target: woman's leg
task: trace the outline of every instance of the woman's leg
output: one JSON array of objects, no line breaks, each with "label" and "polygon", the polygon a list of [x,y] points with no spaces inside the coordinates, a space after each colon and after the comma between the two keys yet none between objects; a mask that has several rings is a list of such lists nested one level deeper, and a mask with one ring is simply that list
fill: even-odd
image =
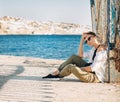
[{"label": "woman's leg", "polygon": [[43,78],[59,78],[60,77],[59,74],[65,67],[66,66],[70,64],[75,64],[77,66],[81,67],[85,66],[86,62],[80,57],[76,55],[72,55],[70,58],[60,65],[60,66],[57,70],[50,74],[46,76],[42,77]]},{"label": "woman's leg", "polygon": [[80,81],[87,82],[100,82],[96,75],[92,73],[81,70],[80,68],[75,65],[71,64],[68,65],[61,71],[59,75],[60,77],[64,77],[70,75],[71,73],[75,75]]},{"label": "woman's leg", "polygon": [[70,64],[74,64],[79,67],[81,67],[85,66],[86,62],[80,57],[76,55],[73,55],[63,63],[61,64],[59,68],[58,67],[59,73],[66,65]]}]

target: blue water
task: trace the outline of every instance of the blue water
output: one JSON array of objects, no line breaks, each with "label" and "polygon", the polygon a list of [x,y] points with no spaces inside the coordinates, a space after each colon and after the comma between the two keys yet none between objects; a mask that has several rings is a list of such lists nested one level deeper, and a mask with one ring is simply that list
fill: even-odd
[{"label": "blue water", "polygon": [[[74,54],[78,54],[78,50],[79,44],[81,37],[80,35],[1,35],[0,38],[0,55],[8,55],[23,56],[36,57],[48,59],[66,59],[72,55]],[[84,48],[86,52],[89,48],[90,49],[86,44],[84,47]]]}]

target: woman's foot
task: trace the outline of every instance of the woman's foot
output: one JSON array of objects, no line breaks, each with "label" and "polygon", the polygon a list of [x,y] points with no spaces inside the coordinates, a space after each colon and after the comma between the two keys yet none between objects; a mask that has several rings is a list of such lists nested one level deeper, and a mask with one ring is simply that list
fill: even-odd
[{"label": "woman's foot", "polygon": [[49,75],[42,77],[43,78],[60,78],[60,76],[58,75],[47,74]]}]

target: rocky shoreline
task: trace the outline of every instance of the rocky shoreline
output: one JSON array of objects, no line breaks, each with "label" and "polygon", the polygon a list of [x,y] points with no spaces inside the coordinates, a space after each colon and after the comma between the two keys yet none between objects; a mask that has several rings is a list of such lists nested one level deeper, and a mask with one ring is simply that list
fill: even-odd
[{"label": "rocky shoreline", "polygon": [[27,34],[31,35],[38,34],[69,34],[67,35],[72,34],[82,34],[82,32],[89,31],[91,30],[91,26],[89,25],[82,25],[70,23],[59,22],[47,21],[45,22],[26,20],[22,18],[18,18],[6,16],[2,17],[0,19],[0,35],[16,34]]}]

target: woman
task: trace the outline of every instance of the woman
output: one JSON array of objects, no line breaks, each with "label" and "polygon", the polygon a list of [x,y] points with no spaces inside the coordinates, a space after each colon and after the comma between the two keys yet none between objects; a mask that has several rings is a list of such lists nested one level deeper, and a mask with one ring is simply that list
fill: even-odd
[{"label": "woman", "polygon": [[[71,73],[75,75],[80,81],[87,82],[104,82],[107,74],[107,52],[105,46],[101,44],[98,38],[94,32],[85,32],[87,33],[83,33],[80,43],[79,48],[79,54],[78,56],[76,55],[71,56],[71,57],[62,64],[60,66],[56,71],[44,77],[41,78],[62,78],[71,74]],[[84,52],[83,49],[83,44],[85,43],[89,44],[87,45],[94,47],[88,52]],[[88,63],[81,58],[88,58],[89,60],[89,62]]]}]

